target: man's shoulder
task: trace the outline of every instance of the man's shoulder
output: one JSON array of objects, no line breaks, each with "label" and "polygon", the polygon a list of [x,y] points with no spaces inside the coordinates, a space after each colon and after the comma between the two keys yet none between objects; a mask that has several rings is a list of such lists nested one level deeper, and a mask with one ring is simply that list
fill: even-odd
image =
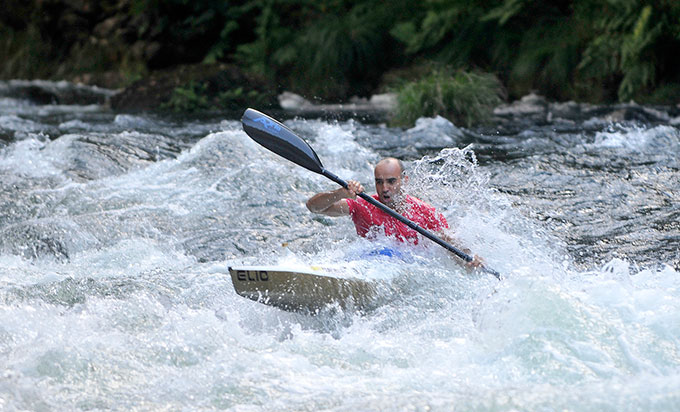
[{"label": "man's shoulder", "polygon": [[430,209],[435,210],[433,206],[426,202],[414,196],[408,195],[406,195],[406,199],[408,203],[415,206],[426,209]]},{"label": "man's shoulder", "polygon": [[444,228],[448,228],[448,223],[444,215],[433,206],[419,199],[409,195],[407,198],[411,206],[411,210],[414,216],[419,216],[420,222],[426,225],[426,228],[437,230]]}]

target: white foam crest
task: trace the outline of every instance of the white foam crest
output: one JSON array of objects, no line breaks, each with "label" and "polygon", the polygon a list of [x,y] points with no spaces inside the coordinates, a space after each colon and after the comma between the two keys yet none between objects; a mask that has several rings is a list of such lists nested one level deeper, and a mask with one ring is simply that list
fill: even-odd
[{"label": "white foam crest", "polygon": [[67,262],[61,262],[49,259],[44,259],[29,261],[15,255],[0,255],[0,283],[19,285],[28,285],[48,283],[68,278],[81,279],[85,278],[100,279],[123,277],[135,278],[152,271],[161,269],[165,271],[185,267],[194,263],[193,259],[152,239],[131,238],[122,240],[113,245],[100,248],[92,248],[71,254]]},{"label": "white foam crest", "polygon": [[102,106],[97,104],[83,105],[59,105],[52,104],[48,105],[35,106],[18,111],[18,114],[22,114],[34,116],[45,117],[62,114],[67,115],[75,113],[96,113],[102,111]]},{"label": "white foam crest", "polygon": [[0,118],[0,129],[4,129],[13,131],[17,133],[23,133],[24,135],[28,133],[39,133],[49,127],[46,126],[46,125],[14,115],[2,115]]},{"label": "white foam crest", "polygon": [[34,137],[15,142],[0,151],[0,168],[12,173],[24,175],[38,178],[42,177],[57,176],[62,174],[64,160],[70,157],[70,150],[69,145],[77,137],[73,135],[65,135],[53,141],[44,141],[47,139],[40,137]]},{"label": "white foam crest", "polygon": [[32,86],[37,86],[44,89],[53,91],[82,90],[88,91],[107,96],[112,96],[118,92],[115,90],[107,89],[96,86],[87,85],[61,80],[56,81],[37,79],[31,80],[14,79],[4,82],[0,82],[0,86],[4,86],[6,88]]},{"label": "white foam crest", "polygon": [[[215,191],[215,180],[219,179],[219,171],[223,169],[229,171],[228,166],[221,164],[223,160],[227,162],[236,161],[223,150],[234,147],[230,140],[235,132],[219,132],[208,136],[198,142],[190,149],[184,151],[177,157],[146,164],[141,168],[134,168],[124,173],[90,181],[74,187],[64,187],[60,198],[71,214],[78,215],[94,213],[130,215],[139,214],[140,218],[153,218],[154,210],[162,217],[169,213],[174,216],[190,217],[208,210],[214,211],[213,203],[223,201],[225,194]],[[121,138],[134,138],[138,132],[121,132]],[[145,230],[154,231],[154,225]],[[62,145],[69,146],[66,140]],[[51,144],[56,144],[62,137]]]},{"label": "white foam crest", "polygon": [[[225,341],[216,339],[216,335],[223,338],[223,322],[216,318],[211,310],[190,310],[185,306],[171,307],[163,305],[151,291],[140,290],[123,300],[119,299],[93,296],[70,309],[52,305],[38,303],[16,307],[0,306],[3,319],[3,330],[12,337],[16,350],[6,357],[6,365],[14,371],[13,382],[27,380],[35,383],[48,378],[55,386],[47,387],[35,394],[22,390],[20,395],[15,385],[2,397],[24,408],[31,403],[26,397],[34,395],[58,408],[80,409],[89,404],[113,410],[127,402],[115,396],[101,397],[101,388],[117,387],[133,398],[143,399],[146,404],[169,405],[178,394],[182,402],[176,406],[186,404],[186,391],[193,392],[200,389],[181,377],[194,374],[193,369],[204,364],[215,352],[219,352]],[[169,394],[160,382],[171,377],[177,393]],[[73,389],[65,391],[58,387]],[[177,386],[177,380],[184,382]]]},{"label": "white foam crest", "polygon": [[447,218],[450,228],[447,232],[459,241],[462,247],[471,249],[472,253],[481,256],[492,268],[505,274],[511,274],[518,268],[532,268],[532,273],[552,274],[559,277],[565,265],[563,246],[559,241],[514,209],[507,198],[490,187],[488,174],[479,168],[472,146],[461,149],[455,148],[442,149],[436,156],[428,156],[408,166],[409,181],[404,187],[405,192],[413,194],[436,207]]},{"label": "white foam crest", "polygon": [[234,151],[250,151],[255,152],[261,149],[266,150],[260,146],[246,135],[244,131],[224,130],[211,133],[201,139],[190,148],[184,151],[177,157],[177,161],[182,162],[190,162],[199,160],[201,156],[205,156],[211,151],[222,151],[226,146],[230,146],[236,144]]},{"label": "white foam crest", "polygon": [[639,322],[648,325],[660,322],[671,329],[675,336],[680,336],[680,323],[678,323],[676,314],[680,312],[680,276],[670,265],[662,265],[657,268],[633,269],[628,261],[616,258],[605,264],[600,270],[589,273],[580,280],[583,288],[597,303],[615,310],[626,323]]},{"label": "white foam crest", "polygon": [[118,126],[130,128],[152,128],[157,127],[157,123],[150,120],[146,117],[144,117],[126,114],[119,114],[115,116],[113,123]]},{"label": "white foam crest", "polygon": [[491,192],[488,175],[480,170],[472,146],[468,146],[462,149],[456,148],[444,148],[437,155],[424,157],[408,166],[406,171],[410,179],[404,187],[407,192],[420,196],[429,198],[443,207],[474,204],[478,207],[482,205],[486,207],[490,200],[488,199]]},{"label": "white foam crest", "polygon": [[411,142],[416,148],[427,147],[450,147],[455,146],[457,140],[463,137],[463,132],[445,117],[437,116],[433,118],[426,117],[417,119],[415,126],[405,131],[405,135],[414,140]]},{"label": "white foam crest", "polygon": [[67,121],[59,124],[58,128],[62,131],[82,130],[87,131],[96,129],[90,124],[78,119]]},{"label": "white foam crest", "polygon": [[597,132],[595,136],[595,141],[591,146],[605,148],[616,148],[639,151],[664,147],[668,150],[673,147],[678,147],[680,144],[680,131],[672,126],[661,125],[650,128],[646,128],[638,126],[624,127],[619,130],[610,130],[603,132]]},{"label": "white foam crest", "polygon": [[[195,262],[193,258],[186,256],[181,252],[168,247],[168,245],[151,239],[125,239],[110,247],[99,249],[90,250],[77,254],[73,257],[71,266],[76,276],[88,273],[88,277],[99,278],[118,277],[122,276],[136,278],[142,274],[155,270],[171,271],[174,269],[183,268]],[[97,267],[97,273],[91,273],[91,267]]]},{"label": "white foam crest", "polygon": [[348,128],[344,129],[339,124],[319,123],[314,129],[318,133],[313,144],[313,149],[316,151],[325,167],[345,180],[353,179],[366,182],[367,177],[373,177],[373,164],[379,160],[377,154],[356,142],[354,135],[354,130],[356,126],[352,123],[348,124]]},{"label": "white foam crest", "polygon": [[27,114],[33,113],[36,108],[36,106],[26,100],[4,97],[0,97],[0,111],[6,115]]},{"label": "white foam crest", "polygon": [[[535,374],[544,381],[562,380],[571,375],[587,381],[599,381],[603,379],[623,379],[632,374],[649,374],[656,376],[676,373],[678,365],[677,359],[679,324],[676,317],[680,310],[680,279],[672,268],[667,266],[654,270],[644,270],[631,275],[629,263],[614,259],[595,272],[573,273],[560,278],[528,274],[509,278],[498,284],[494,293],[480,303],[475,319],[490,355],[495,353],[494,370],[502,376],[522,381]],[[498,362],[505,357],[511,359],[512,363]]]}]

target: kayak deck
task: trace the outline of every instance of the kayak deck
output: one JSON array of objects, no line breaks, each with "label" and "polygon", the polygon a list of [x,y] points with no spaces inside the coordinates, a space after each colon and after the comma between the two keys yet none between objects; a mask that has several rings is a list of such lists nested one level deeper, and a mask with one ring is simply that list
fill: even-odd
[{"label": "kayak deck", "polygon": [[329,276],[322,268],[312,267],[302,270],[270,266],[236,266],[228,268],[230,273],[235,290],[239,295],[255,301],[289,311],[302,311],[317,312],[329,306],[338,305],[343,309],[350,309],[367,310],[375,306],[381,283],[376,281],[371,281],[354,278],[344,278]]}]

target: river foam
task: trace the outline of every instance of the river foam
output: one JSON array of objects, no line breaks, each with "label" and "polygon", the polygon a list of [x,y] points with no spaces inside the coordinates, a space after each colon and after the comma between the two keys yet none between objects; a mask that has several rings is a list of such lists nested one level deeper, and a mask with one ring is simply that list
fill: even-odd
[{"label": "river foam", "polygon": [[[311,215],[303,204],[314,193],[337,188],[333,183],[267,151],[248,138],[237,121],[180,122],[150,117],[78,111],[53,119],[24,106],[21,121],[9,114],[0,118],[0,129],[16,131],[0,150],[0,396],[1,410],[436,410],[532,411],[537,410],[674,410],[680,408],[680,279],[677,266],[675,156],[656,147],[677,144],[677,130],[669,126],[603,125],[601,130],[562,134],[538,127],[516,136],[486,136],[456,129],[441,119],[420,121],[418,130],[457,147],[412,147],[416,130],[402,131],[381,125],[296,119],[286,123],[310,142],[329,171],[372,187],[372,165],[382,156],[403,153],[411,178],[408,190],[442,210],[459,240],[506,277],[500,282],[488,274],[468,271],[444,249],[423,239],[406,260],[379,256],[360,258],[367,247],[400,247],[383,238],[374,243],[358,238],[349,219]],[[390,287],[378,307],[364,313],[331,306],[317,314],[290,313],[243,298],[235,294],[227,267],[239,264],[346,267],[350,275],[389,282]]]}]

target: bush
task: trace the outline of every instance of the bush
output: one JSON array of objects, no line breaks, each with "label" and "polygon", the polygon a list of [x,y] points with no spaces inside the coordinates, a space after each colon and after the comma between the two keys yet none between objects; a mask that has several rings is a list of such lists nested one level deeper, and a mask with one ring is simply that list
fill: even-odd
[{"label": "bush", "polygon": [[161,105],[161,108],[177,112],[194,112],[207,110],[209,107],[209,102],[206,94],[207,88],[207,84],[203,83],[196,83],[192,81],[188,85],[177,87],[174,90],[169,100]]},{"label": "bush", "polygon": [[273,0],[261,3],[254,30],[257,38],[252,42],[239,45],[235,61],[255,72],[273,79],[290,90],[316,100],[342,101],[354,95],[369,96],[379,84],[381,75],[403,56],[390,32],[392,25],[409,12],[408,1],[396,0],[387,3],[380,0],[365,0],[353,2],[322,1],[312,2],[292,2],[285,0]]},{"label": "bush", "polygon": [[161,109],[180,113],[213,112],[229,110],[244,110],[244,108],[251,106],[259,107],[270,105],[269,97],[254,89],[246,91],[241,87],[231,89],[221,90],[214,84],[212,84],[208,81],[204,82],[190,81],[189,83],[175,88],[167,101],[161,104]]},{"label": "bush", "polygon": [[601,82],[603,79],[614,78],[617,86],[616,94],[619,101],[644,100],[650,92],[668,83],[672,84],[679,81],[677,67],[680,62],[677,51],[680,46],[680,5],[676,2],[653,2],[646,0],[610,0],[601,4],[591,19],[592,35],[583,53],[583,57],[578,67],[581,77]]},{"label": "bush", "polygon": [[427,75],[417,80],[405,83],[397,91],[397,108],[392,118],[393,126],[413,126],[419,117],[433,117],[439,115],[448,119],[456,124],[462,124],[469,127],[473,124],[487,122],[491,117],[493,108],[502,103],[504,95],[503,89],[498,79],[493,74],[458,71],[453,71],[449,69],[437,69]]}]

